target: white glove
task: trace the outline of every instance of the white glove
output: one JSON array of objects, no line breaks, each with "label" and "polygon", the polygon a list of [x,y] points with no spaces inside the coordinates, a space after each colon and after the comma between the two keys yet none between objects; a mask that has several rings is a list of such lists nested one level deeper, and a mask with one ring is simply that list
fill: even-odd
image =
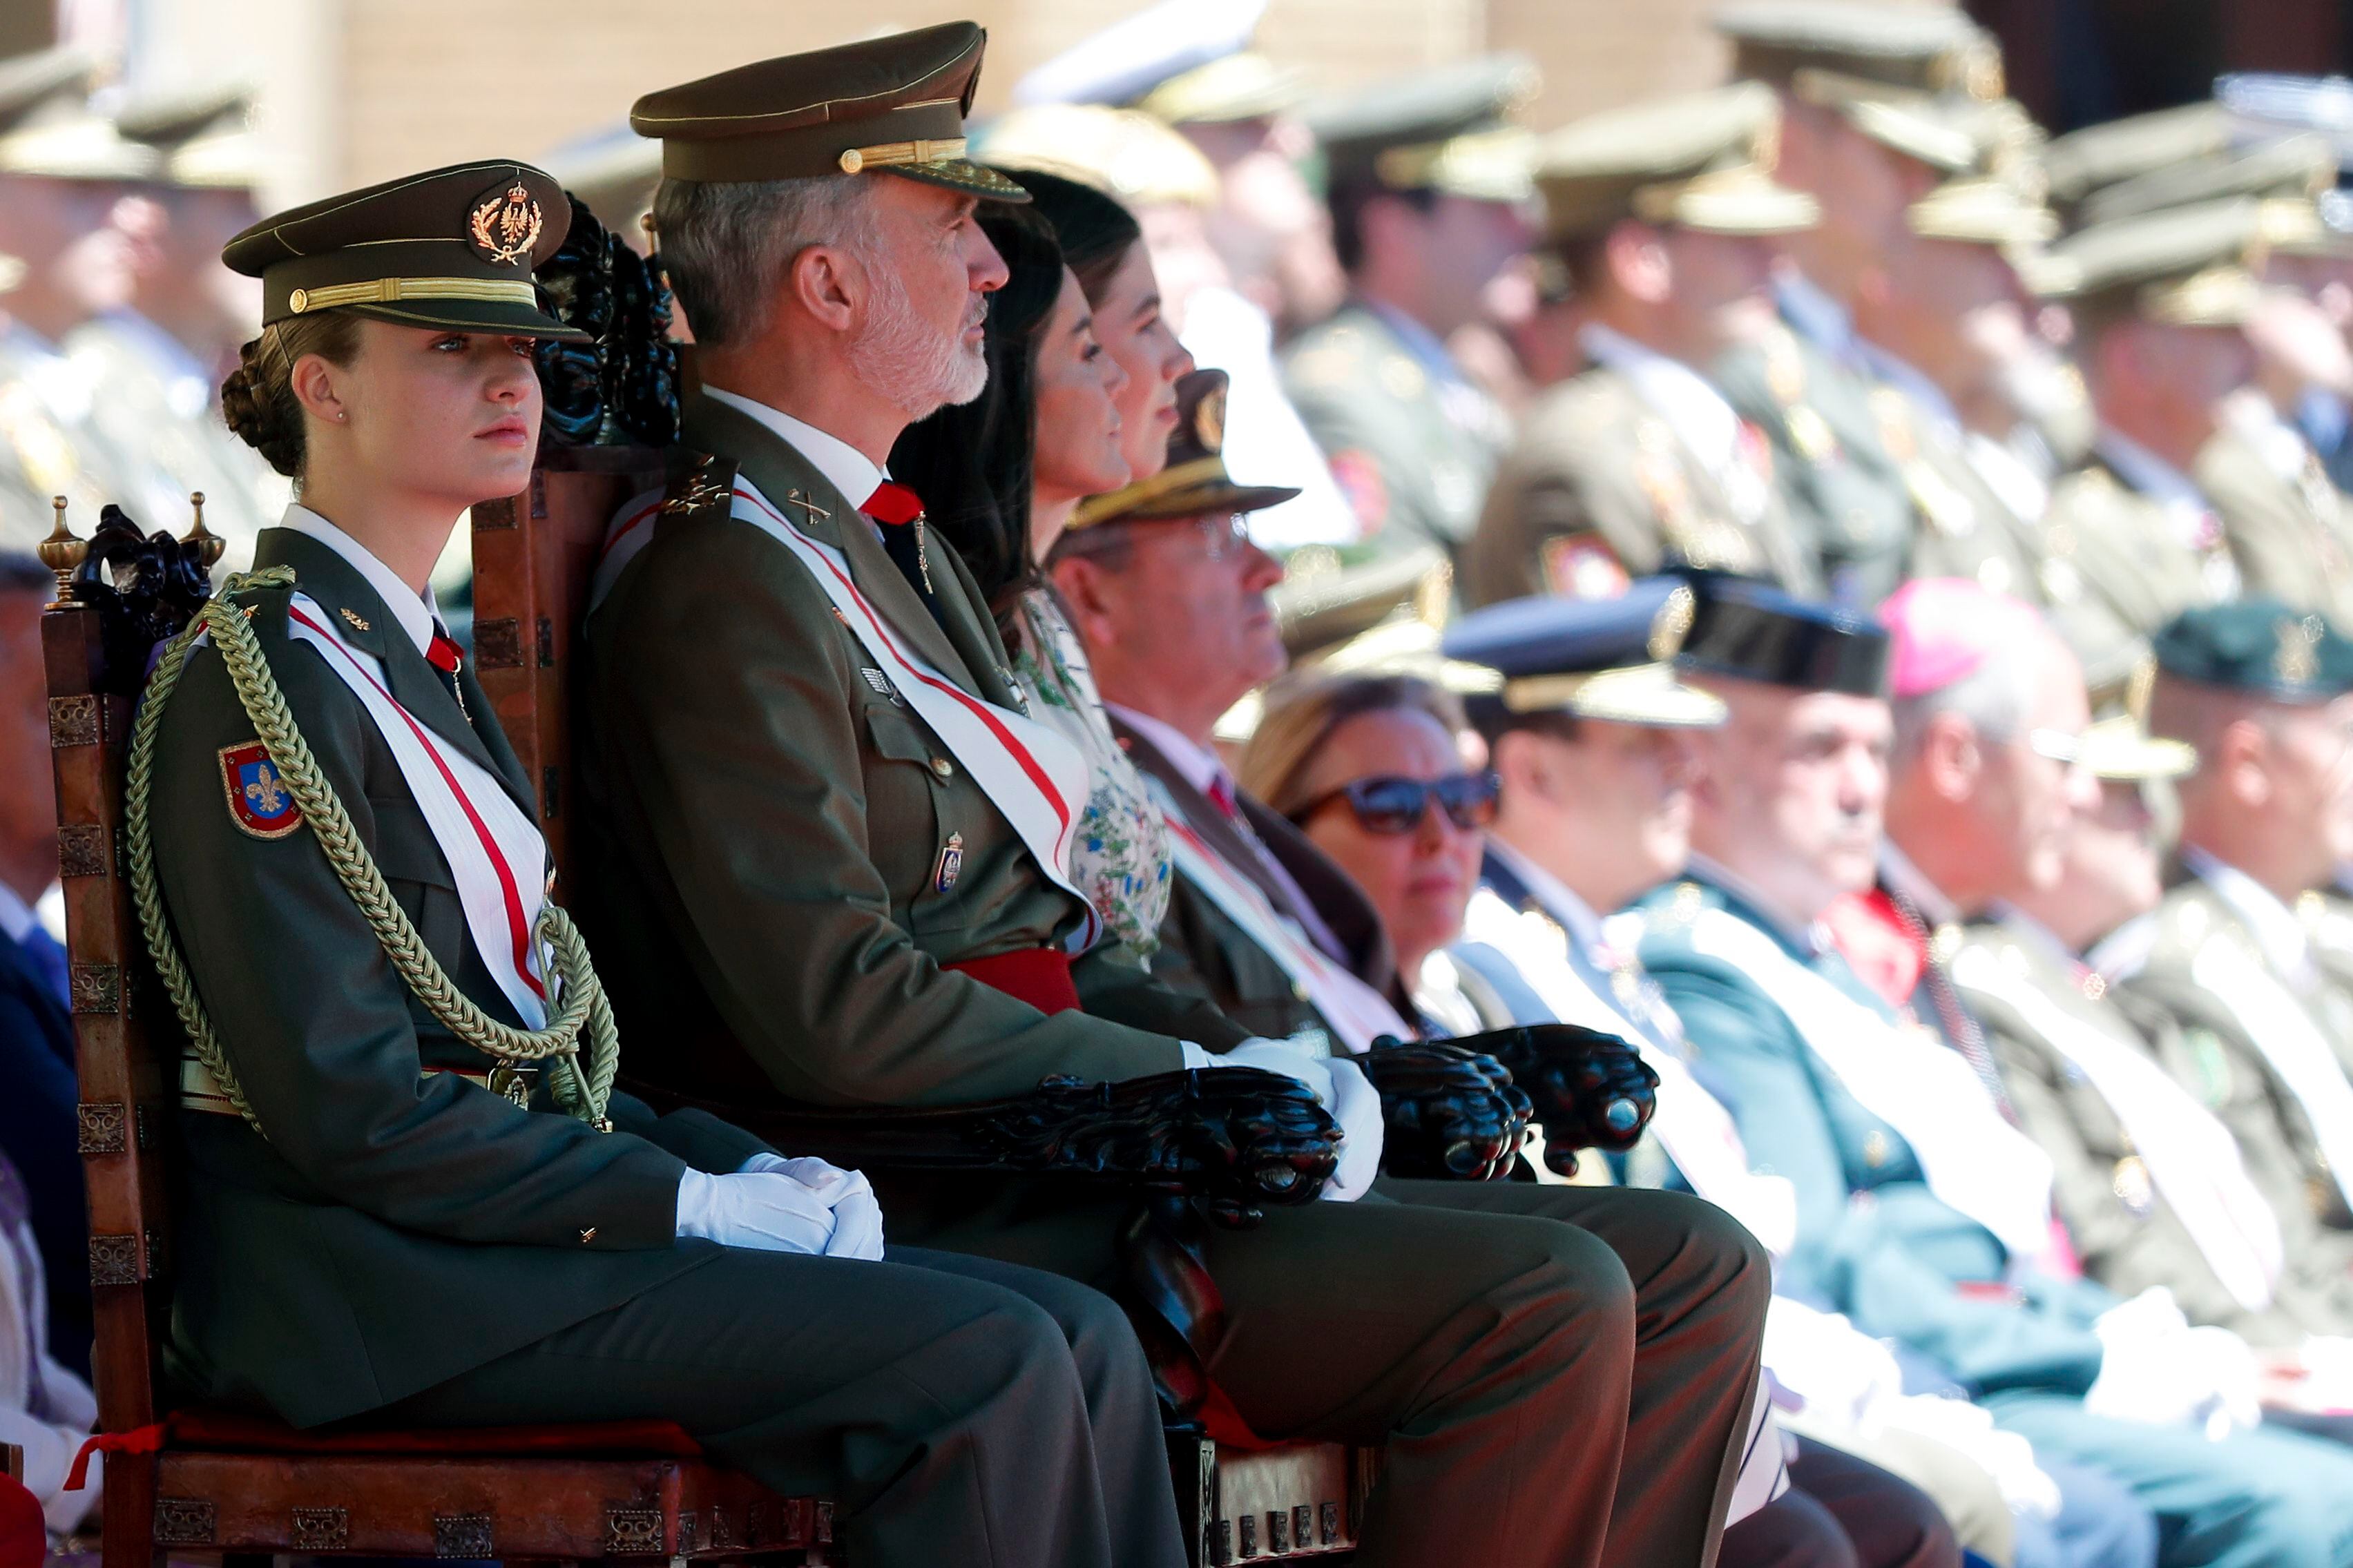
[{"label": "white glove", "polygon": [[828,1256],[880,1261],[884,1256],[883,1222],[879,1202],[862,1172],[844,1170],[815,1157],[786,1158],[765,1152],[754,1155],[742,1168],[744,1172],[767,1172],[784,1174],[807,1188],[833,1210],[834,1233],[823,1249]]},{"label": "white glove", "polygon": [[1185,1046],[1187,1066],[1243,1066],[1280,1074],[1305,1085],[1339,1125],[1342,1134],[1337,1169],[1321,1196],[1333,1201],[1352,1201],[1366,1191],[1379,1169],[1385,1124],[1377,1094],[1359,1068],[1344,1059],[1317,1058],[1288,1041],[1254,1037],[1217,1057],[1188,1042]]},{"label": "white glove", "polygon": [[2212,1438],[2260,1422],[2255,1360],[2243,1341],[2225,1330],[2190,1327],[2167,1289],[2156,1286],[2103,1315],[2094,1326],[2104,1348],[2100,1373],[2084,1403],[2094,1415],[2152,1425],[2195,1424]]}]

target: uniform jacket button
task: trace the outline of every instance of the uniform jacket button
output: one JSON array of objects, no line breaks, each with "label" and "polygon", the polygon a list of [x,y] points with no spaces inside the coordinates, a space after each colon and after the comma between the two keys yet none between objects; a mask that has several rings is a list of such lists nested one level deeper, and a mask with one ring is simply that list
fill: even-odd
[{"label": "uniform jacket button", "polygon": [[944,780],[952,776],[955,771],[954,765],[950,760],[942,756],[934,756],[930,762],[930,767],[936,776]]}]

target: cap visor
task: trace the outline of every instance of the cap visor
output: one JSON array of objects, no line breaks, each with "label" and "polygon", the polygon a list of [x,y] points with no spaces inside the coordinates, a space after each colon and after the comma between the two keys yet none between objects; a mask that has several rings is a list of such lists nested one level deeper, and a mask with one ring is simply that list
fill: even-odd
[{"label": "cap visor", "polygon": [[1028,203],[1031,198],[1029,191],[996,170],[968,160],[954,159],[914,164],[893,164],[878,171],[988,199],[1014,203]]},{"label": "cap visor", "polygon": [[1070,527],[1095,527],[1120,521],[1173,521],[1229,513],[1247,513],[1268,509],[1295,498],[1303,492],[1296,488],[1237,486],[1228,483],[1192,487],[1155,496],[1146,501],[1073,521]]},{"label": "cap visor", "polygon": [[571,342],[592,342],[589,332],[563,324],[553,317],[533,307],[492,301],[415,300],[391,303],[369,303],[337,307],[351,312],[408,327],[491,333]]},{"label": "cap visor", "polygon": [[1746,190],[1715,194],[1687,193],[1676,202],[1672,217],[1681,226],[1704,232],[1737,237],[1762,237],[1800,232],[1814,228],[1820,223],[1820,206],[1812,195],[1773,184]]}]

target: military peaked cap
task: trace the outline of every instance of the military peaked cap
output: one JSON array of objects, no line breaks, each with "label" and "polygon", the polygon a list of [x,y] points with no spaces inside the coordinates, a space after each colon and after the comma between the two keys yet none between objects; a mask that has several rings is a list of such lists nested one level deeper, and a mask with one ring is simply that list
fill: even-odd
[{"label": "military peaked cap", "polygon": [[90,57],[75,47],[59,47],[0,61],[0,173],[56,179],[108,182],[149,180],[160,174],[164,160],[155,148],[124,138],[110,122],[89,110],[86,100],[95,71]]},{"label": "military peaked cap", "polygon": [[2257,695],[2284,703],[2315,705],[2353,690],[2353,643],[2320,615],[2297,610],[2268,595],[2185,610],[2158,633],[2152,644],[2159,670],[2167,677]]},{"label": "military peaked cap", "polygon": [[661,140],[663,175],[687,181],[765,182],[881,171],[997,200],[1027,200],[1018,184],[966,159],[964,122],[976,89],[987,34],[977,24],[963,20],[752,64],[641,97],[631,109],[630,124],[639,134]]},{"label": "military peaked cap", "polygon": [[1869,697],[1884,696],[1891,642],[1887,631],[1869,619],[1828,604],[1799,599],[1768,584],[1715,574],[1692,574],[1691,580],[1696,598],[1694,620],[1680,654],[1683,668],[1805,690],[1828,690]]},{"label": "military peaked cap", "polygon": [[1334,185],[1367,182],[1399,192],[1428,190],[1484,199],[1516,201],[1533,194],[1528,173],[1534,137],[1506,120],[1535,97],[1542,79],[1532,60],[1517,53],[1482,57],[1377,83],[1313,107],[1303,116],[1323,148]]},{"label": "military peaked cap", "polygon": [[1750,82],[1607,111],[1566,125],[1541,143],[1536,179],[1546,197],[1547,234],[1558,241],[1595,232],[1625,218],[1733,235],[1778,234],[1810,228],[1820,219],[1819,205],[1812,196],[1778,184],[1771,172],[1778,159],[1779,107],[1770,89]]},{"label": "military peaked cap", "polygon": [[124,138],[157,148],[166,160],[162,177],[174,185],[248,190],[260,183],[265,165],[265,151],[251,124],[254,102],[251,88],[240,81],[217,81],[201,86],[126,100],[115,115],[114,127]]},{"label": "military peaked cap", "polygon": [[1180,519],[1255,511],[1292,500],[1301,492],[1296,488],[1241,485],[1229,477],[1221,452],[1229,378],[1224,370],[1205,369],[1190,372],[1176,384],[1177,418],[1168,444],[1166,466],[1155,475],[1081,502],[1065,527],[1069,533],[1113,522]]},{"label": "military peaked cap", "polygon": [[1820,68],[1900,86],[1960,93],[1987,100],[2003,95],[2000,47],[1957,7],[1893,6],[1857,0],[1750,0],[1718,10],[1714,24],[1735,46],[1734,76],[1780,85],[1803,68]]},{"label": "military peaked cap", "polygon": [[2229,147],[2232,138],[2232,116],[2218,103],[2204,101],[2088,126],[2056,138],[2044,149],[2042,156],[2052,200],[2072,206],[2101,188],[2178,163],[2212,156]]},{"label": "military peaked cap", "polygon": [[569,228],[571,208],[565,194],[550,175],[525,163],[493,160],[447,167],[330,197],[265,218],[229,241],[222,255],[231,270],[263,280],[265,324],[327,310],[345,310],[398,324],[554,338],[586,338],[543,310],[533,272],[556,252]]},{"label": "military peaked cap", "polygon": [[1025,171],[1052,174],[1090,186],[1129,206],[1178,204],[1204,207],[1215,205],[1219,188],[1217,170],[1192,142],[1167,123],[1141,111],[1090,103],[1053,103],[1013,110],[990,123],[979,140],[979,157],[988,167],[1008,172],[1017,182]]},{"label": "military peaked cap", "polygon": [[2079,218],[2084,226],[2201,202],[2241,195],[2310,200],[2336,184],[2336,152],[2326,138],[2312,132],[2276,137],[2230,153],[2173,163],[2093,192],[2081,205]]},{"label": "military peaked cap", "polygon": [[2035,281],[2043,292],[2072,300],[2124,302],[2150,321],[2186,326],[2238,326],[2247,320],[2261,294],[2254,270],[2265,247],[2266,203],[2242,197],[2127,217],[2085,228],[2052,246],[2038,268]]},{"label": "military peaked cap", "polygon": [[1491,605],[1465,616],[1447,630],[1440,647],[1446,658],[1494,668],[1504,679],[1497,702],[1509,713],[1558,712],[1596,720],[1665,728],[1704,728],[1721,724],[1726,713],[1721,700],[1675,679],[1672,668],[1694,616],[1694,592],[1683,578],[1666,574],[1637,580],[1618,598],[1585,600],[1543,595]]}]

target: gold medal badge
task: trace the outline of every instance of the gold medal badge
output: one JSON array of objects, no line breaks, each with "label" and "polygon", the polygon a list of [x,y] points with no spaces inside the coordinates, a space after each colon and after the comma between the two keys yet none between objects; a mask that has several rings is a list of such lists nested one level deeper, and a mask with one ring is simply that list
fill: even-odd
[{"label": "gold medal badge", "polygon": [[526,266],[544,225],[542,209],[526,186],[519,181],[507,189],[486,195],[470,212],[468,223],[469,237],[476,249],[493,264]]}]

